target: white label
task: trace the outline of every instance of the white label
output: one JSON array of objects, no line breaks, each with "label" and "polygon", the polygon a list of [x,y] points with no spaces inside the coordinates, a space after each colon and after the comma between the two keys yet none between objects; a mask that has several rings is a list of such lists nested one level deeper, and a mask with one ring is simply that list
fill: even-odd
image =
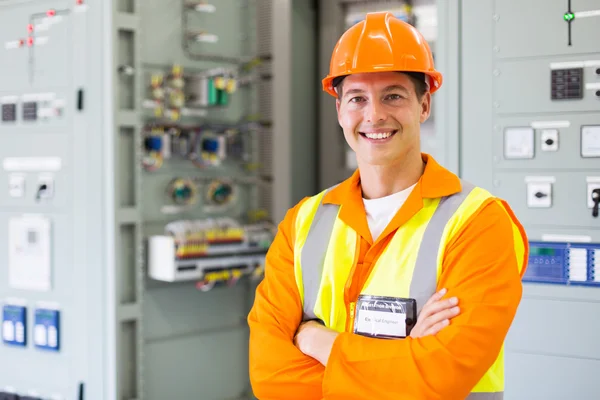
[{"label": "white label", "polygon": [[215,6],[211,4],[199,4],[195,6],[195,10],[200,12],[213,13],[216,11],[216,6]]},{"label": "white label", "polygon": [[205,34],[200,34],[196,36],[196,41],[200,42],[215,43],[218,41],[218,36],[214,34],[210,34],[204,33]]},{"label": "white label", "polygon": [[594,17],[599,17],[600,15],[600,10],[592,10],[588,11],[574,12],[575,19],[581,18]]},{"label": "white label", "polygon": [[3,160],[3,166],[6,171],[57,171],[61,169],[61,159],[58,157],[10,157]]},{"label": "white label", "polygon": [[587,91],[588,90],[600,89],[600,82],[595,82],[591,83],[586,83],[585,87]]},{"label": "white label", "polygon": [[504,156],[508,159],[530,159],[534,157],[534,132],[533,128],[521,127],[514,128],[507,128],[505,131]]},{"label": "white label", "polygon": [[600,60],[589,60],[585,61],[562,62],[550,63],[550,69],[563,69],[574,68],[595,67],[600,66]]},{"label": "white label", "polygon": [[555,183],[557,179],[553,176],[526,176],[525,179],[525,183]]},{"label": "white label", "polygon": [[600,157],[600,126],[583,126],[581,129],[581,153],[582,157]]},{"label": "white label", "polygon": [[397,336],[402,337],[406,336],[406,314],[402,313],[385,312],[362,309],[357,313],[357,321],[356,332],[374,335]]},{"label": "white label", "polygon": [[50,92],[46,93],[40,93],[26,94],[22,96],[22,98],[23,102],[34,101],[51,101],[55,99],[56,97],[56,93],[53,93]]},{"label": "white label", "polygon": [[46,291],[51,289],[51,236],[49,219],[41,216],[23,216],[11,218],[9,222],[9,244],[8,253],[9,285],[13,288],[29,290]]},{"label": "white label", "polygon": [[39,46],[47,44],[49,37],[45,36],[41,37],[37,37],[35,40],[35,45]]},{"label": "white label", "polygon": [[18,97],[16,96],[4,96],[0,98],[0,103],[5,104],[13,104],[18,102]]},{"label": "white label", "polygon": [[566,128],[570,127],[570,121],[564,120],[560,120],[562,121],[534,121],[530,124],[532,128],[536,129],[557,128]]},{"label": "white label", "polygon": [[74,8],[74,12],[78,13],[87,12],[88,10],[88,5],[86,4],[82,4],[80,5],[76,5]]},{"label": "white label", "polygon": [[577,235],[573,235],[551,234],[543,234],[541,240],[547,242],[555,242],[578,243],[588,243],[592,241],[591,236]]},{"label": "white label", "polygon": [[15,40],[13,41],[9,41],[5,43],[5,49],[9,50],[12,49],[16,49],[21,47],[23,43],[19,40]]}]

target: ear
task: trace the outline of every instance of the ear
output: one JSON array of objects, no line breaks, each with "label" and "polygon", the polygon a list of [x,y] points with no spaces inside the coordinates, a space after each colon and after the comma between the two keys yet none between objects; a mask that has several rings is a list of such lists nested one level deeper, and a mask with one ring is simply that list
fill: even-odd
[{"label": "ear", "polygon": [[338,123],[340,124],[341,127],[340,116],[340,111],[341,103],[338,97],[335,101],[337,114],[338,119]]},{"label": "ear", "polygon": [[420,122],[423,123],[429,118],[431,111],[431,95],[429,91],[428,91],[423,95],[420,106],[421,108],[420,118]]}]

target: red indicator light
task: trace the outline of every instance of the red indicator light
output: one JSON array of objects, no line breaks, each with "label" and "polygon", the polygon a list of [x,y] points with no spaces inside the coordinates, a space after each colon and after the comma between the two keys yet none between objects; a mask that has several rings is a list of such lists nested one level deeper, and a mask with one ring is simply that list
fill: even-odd
[{"label": "red indicator light", "polygon": [[32,46],[34,42],[34,38],[33,37],[29,37],[27,41],[28,46]]},{"label": "red indicator light", "polygon": [[55,16],[56,12],[55,10],[51,9],[46,12],[48,13],[46,13],[48,17],[52,17]]},{"label": "red indicator light", "polygon": [[19,42],[19,47],[22,47],[24,44],[25,43],[23,39],[20,39]]},{"label": "red indicator light", "polygon": [[27,29],[29,33],[32,33],[34,29],[33,24],[28,24],[28,25]]},{"label": "red indicator light", "polygon": [[83,0],[76,0],[76,4],[78,5],[82,5],[83,4]]}]

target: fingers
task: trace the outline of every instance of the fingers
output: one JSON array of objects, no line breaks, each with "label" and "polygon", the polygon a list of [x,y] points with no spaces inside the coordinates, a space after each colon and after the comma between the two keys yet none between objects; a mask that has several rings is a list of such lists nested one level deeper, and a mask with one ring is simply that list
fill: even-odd
[{"label": "fingers", "polygon": [[444,319],[444,320],[437,323],[432,326],[423,333],[423,336],[428,336],[437,334],[440,331],[445,327],[449,325],[450,321],[448,319]]},{"label": "fingers", "polygon": [[424,322],[425,326],[425,330],[445,320],[449,320],[457,316],[461,309],[457,306],[451,308],[440,311],[428,317]]},{"label": "fingers", "polygon": [[437,301],[442,299],[443,296],[447,293],[447,289],[445,288],[444,288],[439,291],[433,294],[424,305],[423,308],[423,309]]},{"label": "fingers", "polygon": [[[458,304],[458,300],[455,296],[451,298],[442,300],[436,300],[432,303],[425,305],[421,311],[419,318],[425,319],[432,315],[441,311],[455,306]],[[432,300],[433,299],[436,295],[432,296]]]}]

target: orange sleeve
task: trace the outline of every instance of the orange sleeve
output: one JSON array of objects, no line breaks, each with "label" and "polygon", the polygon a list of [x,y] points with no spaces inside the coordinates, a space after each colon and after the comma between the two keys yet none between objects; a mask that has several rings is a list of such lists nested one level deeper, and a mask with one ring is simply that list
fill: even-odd
[{"label": "orange sleeve", "polygon": [[294,274],[293,233],[296,212],[300,204],[288,211],[266,256],[265,277],[257,288],[255,301],[248,317],[250,331],[249,350],[249,375],[254,395],[261,400],[279,400],[283,399],[322,400],[323,365],[311,357],[304,355],[293,343],[294,336],[302,320],[303,310]]},{"label": "orange sleeve", "polygon": [[[480,211],[446,248],[438,289],[448,288],[448,296],[455,296],[459,299],[460,313],[449,325],[436,335],[416,339],[388,340],[369,338],[349,333],[341,333],[334,343],[324,377],[323,393],[326,400],[370,398],[382,400],[403,399],[464,399],[494,362],[500,351],[521,299],[522,289],[520,266],[527,258],[528,246],[525,236],[514,235],[509,216],[512,212],[503,208],[499,202],[493,201],[482,207]],[[515,251],[514,240],[521,240],[522,252]]]}]

